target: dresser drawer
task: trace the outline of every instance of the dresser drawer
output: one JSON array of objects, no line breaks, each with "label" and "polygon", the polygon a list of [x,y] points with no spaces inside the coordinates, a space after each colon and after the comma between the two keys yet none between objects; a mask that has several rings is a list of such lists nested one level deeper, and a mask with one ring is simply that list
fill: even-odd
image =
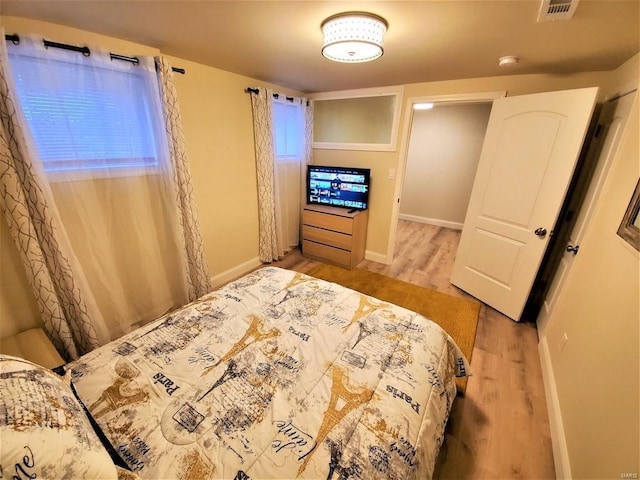
[{"label": "dresser drawer", "polygon": [[302,234],[303,239],[308,240],[346,250],[351,251],[352,245],[353,237],[350,235],[316,227],[309,225],[303,225]]},{"label": "dresser drawer", "polygon": [[351,252],[307,240],[303,240],[303,254],[306,256],[312,257],[345,266],[351,269]]},{"label": "dresser drawer", "polygon": [[307,205],[302,211],[302,254],[311,258],[332,263],[348,268],[354,268],[364,257],[365,251],[368,215],[368,210],[362,211],[348,211],[342,208],[320,205]]},{"label": "dresser drawer", "polygon": [[351,217],[347,217],[308,210],[303,210],[303,224],[308,225],[312,225],[316,227],[330,230],[347,234],[352,234],[353,228],[353,220]]}]

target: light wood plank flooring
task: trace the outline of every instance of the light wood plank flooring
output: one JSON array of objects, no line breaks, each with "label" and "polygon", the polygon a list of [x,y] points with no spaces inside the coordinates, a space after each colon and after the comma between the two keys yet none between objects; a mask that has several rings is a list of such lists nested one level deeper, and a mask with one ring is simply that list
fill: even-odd
[{"label": "light wood plank flooring", "polygon": [[[465,396],[456,398],[449,420],[446,437],[436,467],[434,479],[540,479],[555,478],[547,410],[537,346],[538,340],[535,325],[530,323],[516,323],[485,304],[481,308],[478,328],[471,364],[473,376],[469,379]],[[472,298],[449,282],[460,234],[456,230],[400,220],[398,226],[394,258],[391,266],[364,260],[358,267],[393,277],[462,298]],[[303,257],[295,250],[275,265],[302,272],[309,270],[318,263]]]}]

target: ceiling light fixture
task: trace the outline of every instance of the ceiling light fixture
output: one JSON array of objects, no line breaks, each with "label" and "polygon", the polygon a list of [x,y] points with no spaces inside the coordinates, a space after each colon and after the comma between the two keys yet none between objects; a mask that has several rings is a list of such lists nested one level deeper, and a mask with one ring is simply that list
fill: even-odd
[{"label": "ceiling light fixture", "polygon": [[519,63],[519,58],[515,56],[503,56],[498,59],[499,61],[499,66],[502,67],[506,67],[515,65]]},{"label": "ceiling light fixture", "polygon": [[430,102],[426,102],[428,103],[419,103],[413,104],[413,109],[416,110],[428,110],[433,108],[434,106],[434,104]]},{"label": "ceiling light fixture", "polygon": [[331,60],[346,63],[357,63],[375,60],[383,55],[383,38],[388,26],[386,20],[374,14],[362,12],[346,12],[331,16],[324,20],[321,25],[323,36],[323,42],[322,55]]}]

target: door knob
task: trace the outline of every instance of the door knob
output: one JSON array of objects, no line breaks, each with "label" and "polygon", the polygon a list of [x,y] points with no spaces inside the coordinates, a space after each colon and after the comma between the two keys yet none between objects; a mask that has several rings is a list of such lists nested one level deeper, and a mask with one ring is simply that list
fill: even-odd
[{"label": "door knob", "polygon": [[547,233],[547,231],[545,228],[541,227],[539,228],[538,228],[534,231],[535,235],[539,236],[540,237],[545,237]]},{"label": "door knob", "polygon": [[574,246],[570,244],[566,247],[566,251],[568,252],[572,252],[575,255],[577,255],[579,249],[579,245]]}]

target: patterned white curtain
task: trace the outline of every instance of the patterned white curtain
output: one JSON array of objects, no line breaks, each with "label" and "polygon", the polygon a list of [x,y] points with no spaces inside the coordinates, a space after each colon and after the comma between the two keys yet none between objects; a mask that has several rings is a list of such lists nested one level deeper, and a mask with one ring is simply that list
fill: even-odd
[{"label": "patterned white curtain", "polygon": [[55,210],[50,189],[43,179],[42,168],[30,142],[29,135],[23,131],[24,120],[16,106],[8,58],[4,41],[0,43],[0,202],[11,234],[18,249],[37,302],[45,330],[56,348],[68,360],[74,359],[98,346],[99,340],[94,324],[104,330],[104,323],[90,296],[87,304],[81,294],[83,279],[74,274],[72,266],[75,261]]},{"label": "patterned white curtain", "polygon": [[156,57],[156,62],[163,110],[169,146],[169,157],[173,172],[173,178],[178,214],[179,225],[185,245],[184,253],[186,257],[186,279],[188,287],[188,295],[190,302],[211,291],[212,287],[205,255],[191,178],[185,147],[185,141],[182,126],[172,68],[167,59],[163,57]]},{"label": "patterned white curtain", "polygon": [[[301,166],[302,171],[300,180],[301,184],[301,191],[302,197],[301,204],[304,206],[307,200],[306,195],[306,166],[314,163],[313,162],[312,148],[313,140],[314,104],[312,100],[307,100],[304,119],[305,121],[304,130],[305,142],[304,165]],[[302,207],[300,210],[300,220],[299,224],[300,234],[299,238],[302,238]]]},{"label": "patterned white curtain", "polygon": [[273,103],[273,92],[266,88],[260,88],[257,93],[251,92],[251,98],[253,114],[254,138],[256,161],[259,217],[259,259],[266,264],[278,259],[278,240],[276,218],[276,203],[274,171],[275,167],[275,154],[273,136],[273,119],[272,115]]},{"label": "patterned white curtain", "polygon": [[[304,132],[305,140],[305,153],[304,157],[305,165],[313,164],[312,150],[313,138],[314,104],[313,101],[305,99],[306,103],[305,116],[305,128]],[[304,186],[305,179],[303,174],[302,182]]]}]

